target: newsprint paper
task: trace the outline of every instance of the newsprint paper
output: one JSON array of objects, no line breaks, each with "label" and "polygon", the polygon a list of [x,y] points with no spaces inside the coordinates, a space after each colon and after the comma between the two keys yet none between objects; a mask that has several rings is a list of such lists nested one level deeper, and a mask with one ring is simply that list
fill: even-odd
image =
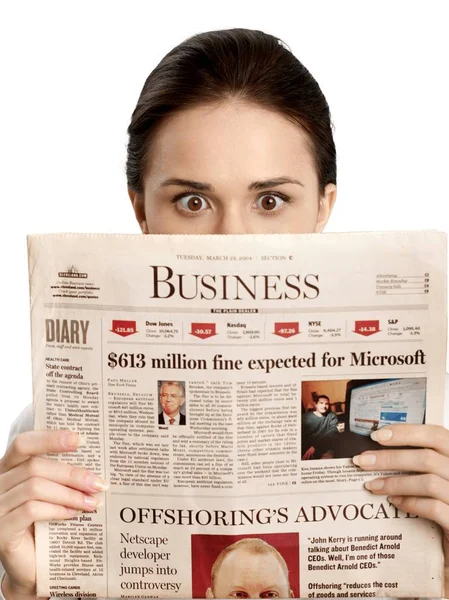
[{"label": "newsprint paper", "polygon": [[76,452],[52,457],[89,468],[110,483],[102,506],[66,521],[36,524],[38,595],[72,597],[287,597],[321,598],[395,596],[441,597],[443,557],[439,527],[396,508],[383,496],[373,495],[362,484],[384,473],[361,472],[350,457],[377,446],[369,434],[389,423],[442,424],[446,335],[446,237],[438,231],[352,234],[229,236],[50,235],[29,236],[35,429],[68,429],[81,432],[88,442]]}]

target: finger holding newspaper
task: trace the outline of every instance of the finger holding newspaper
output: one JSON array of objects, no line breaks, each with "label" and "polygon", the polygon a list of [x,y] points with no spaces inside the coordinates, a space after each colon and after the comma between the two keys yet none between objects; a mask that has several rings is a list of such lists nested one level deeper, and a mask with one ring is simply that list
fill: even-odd
[{"label": "finger holding newspaper", "polygon": [[443,427],[432,425],[402,425],[383,427],[370,436],[384,446],[399,446],[410,445],[420,449],[370,451],[354,457],[353,462],[364,470],[399,470],[412,471],[419,474],[395,476],[375,479],[366,483],[365,487],[374,494],[388,496],[389,502],[404,511],[434,521],[442,527],[444,534],[443,541],[445,560],[445,590],[449,591],[449,431]]},{"label": "finger holding newspaper", "polygon": [[7,589],[12,594],[35,595],[35,548],[33,524],[38,521],[51,521],[69,519],[79,512],[95,510],[99,504],[99,499],[93,495],[105,489],[106,485],[99,477],[85,469],[40,456],[49,453],[74,452],[82,442],[80,434],[66,431],[32,431],[19,434],[0,461],[0,560],[6,571],[3,589]]},{"label": "finger holding newspaper", "polygon": [[403,425],[389,426],[372,433],[371,437],[382,445],[401,446],[412,446],[416,448],[383,450],[376,452],[370,451],[354,457],[353,462],[364,470],[379,470],[412,471],[420,475],[397,476],[378,478],[366,483],[365,487],[375,494],[388,495],[391,502],[402,510],[433,520],[444,528],[449,529],[449,431],[443,427],[431,425]]}]

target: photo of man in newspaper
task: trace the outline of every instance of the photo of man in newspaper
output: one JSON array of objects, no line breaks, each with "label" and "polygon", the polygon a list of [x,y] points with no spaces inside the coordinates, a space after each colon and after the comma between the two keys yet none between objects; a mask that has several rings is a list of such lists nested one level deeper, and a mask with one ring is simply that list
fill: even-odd
[{"label": "photo of man in newspaper", "polygon": [[344,431],[344,423],[340,422],[337,415],[330,408],[330,400],[328,396],[324,394],[312,395],[312,401],[315,407],[303,414],[302,421],[302,434],[306,449],[303,448],[303,460],[314,458],[333,458],[333,452],[332,448],[334,445],[333,436]]},{"label": "photo of man in newspaper", "polygon": [[402,378],[400,379],[378,379],[306,381],[302,382],[302,460],[344,458],[352,457],[367,450],[377,450],[381,446],[371,438],[371,433],[384,426],[403,423],[416,424],[424,423],[426,403],[426,378]]},{"label": "photo of man in newspaper", "polygon": [[284,598],[295,597],[295,591],[299,589],[297,565],[299,556],[298,534],[272,534],[236,536],[192,535],[192,581],[196,580],[199,588],[197,565],[202,556],[208,556],[207,572],[199,574],[203,584],[207,582],[200,596],[193,593],[193,597],[220,598]]},{"label": "photo of man in newspaper", "polygon": [[181,381],[174,381],[164,380],[158,382],[158,396],[159,400],[158,421],[159,428],[163,428],[173,426],[179,426],[186,425],[185,398],[185,382]]}]

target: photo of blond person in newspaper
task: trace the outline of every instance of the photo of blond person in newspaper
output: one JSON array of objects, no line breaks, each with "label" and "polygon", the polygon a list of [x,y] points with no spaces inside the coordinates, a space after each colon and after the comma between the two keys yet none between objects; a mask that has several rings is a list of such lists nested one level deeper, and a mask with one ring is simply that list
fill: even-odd
[{"label": "photo of blond person in newspaper", "polygon": [[[293,54],[274,36],[256,30],[234,29],[199,34],[183,42],[169,53],[147,79],[129,125],[127,177],[130,200],[142,233],[173,234],[321,233],[325,227],[336,201],[336,154],[328,105],[317,82]],[[34,522],[70,519],[78,511],[97,510],[98,494],[108,485],[93,473],[64,464],[63,453],[72,452],[83,442],[76,431],[32,431],[32,413],[28,408],[14,425],[8,449],[0,462],[0,559],[5,572],[0,588],[6,600],[20,600],[36,597]],[[399,424],[380,428],[370,435],[387,450],[369,451],[353,457],[354,464],[364,470],[413,471],[410,475],[374,479],[365,486],[374,494],[385,495],[394,506],[438,523],[443,528],[446,557],[449,551],[449,432],[438,426]],[[61,461],[40,457],[47,453],[60,453]],[[395,451],[396,446],[412,446],[416,449]],[[288,585],[285,581],[281,594],[288,595]]]},{"label": "photo of blond person in newspaper", "polygon": [[299,533],[259,534],[254,533],[245,535],[220,535],[194,534],[191,541],[192,555],[192,594],[194,598],[280,598],[299,597]]},{"label": "photo of blond person in newspaper", "polygon": [[287,564],[278,550],[263,540],[255,538],[246,538],[238,541],[222,550],[213,565],[211,572],[211,584],[206,593],[206,598],[230,598],[234,597],[257,598],[282,598],[295,597],[290,585]]}]

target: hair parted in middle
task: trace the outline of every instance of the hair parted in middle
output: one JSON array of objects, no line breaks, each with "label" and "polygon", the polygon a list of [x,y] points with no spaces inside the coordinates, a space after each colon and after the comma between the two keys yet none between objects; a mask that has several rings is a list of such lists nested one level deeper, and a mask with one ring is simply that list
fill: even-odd
[{"label": "hair parted in middle", "polygon": [[152,138],[158,125],[172,114],[204,104],[215,104],[235,99],[278,112],[305,131],[314,161],[321,194],[328,183],[336,184],[336,153],[328,104],[318,84],[310,73],[279,38],[258,30],[236,28],[205,32],[190,37],[170,51],[155,68],[146,79],[128,129],[129,138],[126,170],[127,174],[128,188],[138,193],[143,193],[143,180],[148,167],[148,159]]}]

